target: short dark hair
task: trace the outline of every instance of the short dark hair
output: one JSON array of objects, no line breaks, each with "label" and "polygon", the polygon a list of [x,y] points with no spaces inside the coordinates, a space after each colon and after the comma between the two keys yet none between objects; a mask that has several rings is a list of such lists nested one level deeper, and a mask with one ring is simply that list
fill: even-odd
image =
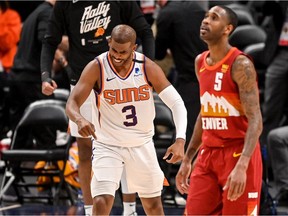
[{"label": "short dark hair", "polygon": [[112,39],[119,43],[124,43],[131,42],[133,44],[137,43],[136,42],[136,34],[135,30],[131,27],[127,25],[123,24],[122,24],[115,26],[112,31],[111,36]]},{"label": "short dark hair", "polygon": [[231,35],[233,31],[237,28],[238,24],[238,17],[236,13],[230,8],[226,6],[222,5],[219,5],[219,7],[225,10],[228,16],[227,16],[229,21],[229,25],[230,23],[233,27],[233,29],[230,33],[230,35]]}]

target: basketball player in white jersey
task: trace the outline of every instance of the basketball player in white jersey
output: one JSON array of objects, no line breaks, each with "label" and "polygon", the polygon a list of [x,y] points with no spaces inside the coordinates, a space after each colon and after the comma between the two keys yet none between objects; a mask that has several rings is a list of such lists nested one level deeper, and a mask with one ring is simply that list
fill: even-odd
[{"label": "basketball player in white jersey", "polygon": [[[93,144],[92,164],[93,174],[91,182],[91,191],[93,199],[93,215],[109,215],[114,202],[115,192],[118,188],[122,173],[126,174],[128,191],[132,193],[137,192],[147,215],[164,215],[163,206],[161,200],[161,192],[163,187],[164,175],[159,166],[153,142],[154,128],[153,122],[155,115],[155,110],[153,96],[153,89],[171,110],[176,128],[176,140],[167,150],[163,158],[169,163],[175,163],[181,160],[184,154],[185,135],[187,122],[187,113],[181,97],[167,79],[158,65],[140,53],[136,52],[136,32],[128,25],[118,25],[113,29],[109,43],[109,51],[98,56],[86,66],[78,82],[72,91],[67,103],[66,111],[70,119],[77,124],[79,134],[84,137],[91,137]],[[80,107],[93,90],[95,101],[93,105],[92,122],[87,121],[80,113]]]}]

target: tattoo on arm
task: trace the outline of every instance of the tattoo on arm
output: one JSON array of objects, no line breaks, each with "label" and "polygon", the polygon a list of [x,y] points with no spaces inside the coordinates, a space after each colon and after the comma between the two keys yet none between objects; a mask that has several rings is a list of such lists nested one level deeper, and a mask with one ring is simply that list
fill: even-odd
[{"label": "tattoo on arm", "polygon": [[233,80],[237,83],[239,90],[240,99],[244,110],[245,114],[249,116],[256,110],[259,108],[259,99],[257,83],[256,78],[256,72],[252,63],[247,57],[243,56],[239,56],[236,60],[233,65],[232,72],[232,76]]},{"label": "tattoo on arm", "polygon": [[247,132],[245,140],[245,144],[248,143],[250,144],[244,146],[243,154],[246,150],[247,155],[251,155],[257,142],[262,130],[262,120],[259,101],[259,93],[257,83],[257,74],[253,64],[249,58],[243,55],[239,55],[236,59],[233,65],[232,72],[232,76],[233,80],[237,83],[239,90],[239,94],[243,110],[245,114],[248,119],[248,123],[249,123]]}]

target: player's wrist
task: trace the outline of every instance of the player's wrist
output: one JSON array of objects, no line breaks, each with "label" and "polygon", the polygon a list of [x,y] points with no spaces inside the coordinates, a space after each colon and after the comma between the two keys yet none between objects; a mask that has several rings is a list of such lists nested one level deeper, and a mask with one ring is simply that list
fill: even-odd
[{"label": "player's wrist", "polygon": [[76,118],[74,122],[75,122],[78,126],[79,122],[81,122],[83,118],[81,117],[77,118]]},{"label": "player's wrist", "polygon": [[49,72],[45,71],[46,72],[42,72],[41,77],[42,82],[47,82],[51,83],[52,81],[51,77]]},{"label": "player's wrist", "polygon": [[186,154],[185,154],[183,158],[182,163],[188,164],[192,164],[193,156],[191,157]]},{"label": "player's wrist", "polygon": [[249,166],[250,158],[251,157],[242,154],[239,159],[237,163],[237,167],[241,169],[247,170],[248,166]]},{"label": "player's wrist", "polygon": [[177,137],[176,139],[177,143],[185,145],[186,139],[185,139],[181,137]]}]

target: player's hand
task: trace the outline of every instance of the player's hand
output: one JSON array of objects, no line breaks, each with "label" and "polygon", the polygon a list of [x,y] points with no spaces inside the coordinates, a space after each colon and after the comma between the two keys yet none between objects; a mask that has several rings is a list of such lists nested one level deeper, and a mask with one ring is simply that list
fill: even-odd
[{"label": "player's hand", "polygon": [[88,137],[92,136],[96,141],[97,138],[95,132],[95,128],[93,124],[85,119],[83,118],[80,119],[75,122],[77,124],[78,128],[78,133],[83,137]]},{"label": "player's hand", "polygon": [[[185,140],[180,138],[177,138],[174,144],[171,145],[167,150],[163,158],[166,162],[171,163],[176,163],[182,160],[184,156],[184,152]],[[170,157],[171,155],[171,159]]]},{"label": "player's hand", "polygon": [[184,193],[188,194],[189,186],[189,177],[191,172],[192,166],[190,162],[185,162],[187,161],[183,160],[177,174],[175,179],[176,181],[176,186],[178,190],[181,194],[185,194]]},{"label": "player's hand", "polygon": [[247,175],[246,174],[246,169],[242,169],[236,166],[229,175],[225,185],[223,188],[223,190],[228,190],[227,197],[228,200],[233,201],[237,200],[244,192],[245,191]]},{"label": "player's hand", "polygon": [[42,82],[42,92],[43,94],[48,96],[53,94],[54,90],[58,87],[55,81],[53,80],[50,81],[52,82],[45,82],[47,81]]}]

